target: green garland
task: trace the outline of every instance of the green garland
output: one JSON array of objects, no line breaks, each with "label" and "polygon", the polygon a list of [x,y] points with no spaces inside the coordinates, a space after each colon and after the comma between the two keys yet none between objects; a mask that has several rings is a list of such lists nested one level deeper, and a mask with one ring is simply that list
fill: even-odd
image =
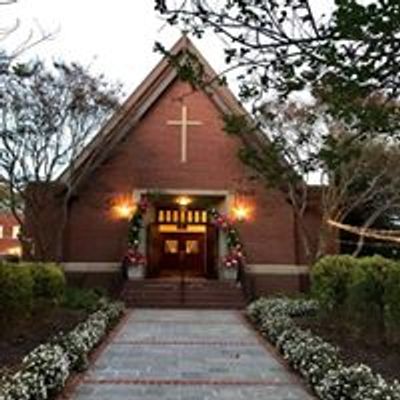
[{"label": "green garland", "polygon": [[[222,264],[227,268],[237,268],[240,264],[244,262],[244,256],[243,245],[241,241],[237,230],[229,219],[214,208],[210,208],[207,212],[212,222],[225,233],[225,237],[228,254],[222,258]],[[126,256],[130,264],[136,265],[146,263],[145,256],[140,253],[139,249],[141,242],[141,233],[144,226],[144,217],[150,204],[148,199],[144,197],[138,205],[136,210],[131,219],[129,224],[128,237],[128,250]]]}]

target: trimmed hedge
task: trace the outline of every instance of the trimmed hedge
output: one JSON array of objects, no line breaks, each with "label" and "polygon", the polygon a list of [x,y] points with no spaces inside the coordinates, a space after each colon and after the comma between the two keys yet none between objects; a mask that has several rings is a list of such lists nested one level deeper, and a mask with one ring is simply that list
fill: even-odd
[{"label": "trimmed hedge", "polygon": [[99,310],[88,317],[86,321],[79,324],[68,334],[56,337],[48,343],[40,345],[26,356],[23,360],[21,369],[13,375],[0,379],[0,400],[46,400],[51,398],[63,388],[67,379],[73,371],[82,370],[87,364],[88,355],[118,320],[124,309],[122,303],[110,303],[106,301],[101,301]]},{"label": "trimmed hedge", "polygon": [[0,265],[0,308],[1,314],[8,314],[15,311],[30,310],[33,302],[33,290],[34,282],[30,267],[18,267],[15,265],[4,265]]},{"label": "trimmed hedge", "polygon": [[372,321],[377,325],[382,325],[386,332],[387,337],[399,340],[400,326],[400,262],[383,258],[379,256],[356,258],[349,256],[326,256],[314,265],[311,272],[312,292],[313,296],[319,301],[323,308],[328,309],[335,308],[346,312],[348,318],[355,320],[360,327],[364,324],[370,326]]},{"label": "trimmed hedge", "polygon": [[252,303],[248,308],[248,314],[250,318],[257,326],[261,332],[271,343],[275,345],[292,368],[298,372],[309,384],[319,399],[326,400],[400,400],[400,386],[398,382],[388,383],[378,374],[374,374],[368,366],[361,364],[347,365],[341,360],[338,349],[312,333],[308,330],[304,330],[296,326],[291,317],[300,316],[313,313],[318,309],[318,305],[315,301],[305,300],[277,299],[261,299]]},{"label": "trimmed hedge", "polygon": [[400,294],[400,277],[399,266],[398,265],[392,265],[386,269],[385,290],[383,297],[384,309],[384,317],[387,337],[390,342],[400,342]]},{"label": "trimmed hedge", "polygon": [[98,306],[98,301],[103,297],[105,297],[105,293],[98,289],[91,289],[68,286],[65,290],[64,297],[62,301],[61,305],[69,309],[85,310],[88,312],[92,312],[96,310]]},{"label": "trimmed hedge", "polygon": [[66,280],[63,271],[57,264],[49,263],[34,263],[30,264],[23,264],[30,268],[34,279],[33,296],[37,298],[41,298],[50,299],[56,301],[60,301],[63,297],[66,285]]},{"label": "trimmed hedge", "polygon": [[61,268],[55,264],[47,263],[21,263],[17,264],[13,263],[2,263],[0,266],[0,311],[5,314],[8,314],[15,311],[29,311],[34,301],[38,299],[43,299],[50,302],[60,302],[63,296],[66,284],[64,274]]},{"label": "trimmed hedge", "polygon": [[312,267],[311,274],[311,288],[313,296],[318,299],[319,302],[322,306],[327,307],[338,306],[343,305],[347,297],[347,284],[351,271],[354,267],[355,263],[355,258],[347,255],[343,255],[339,256],[328,256],[321,259]]},{"label": "trimmed hedge", "polygon": [[384,320],[384,297],[386,282],[386,273],[388,268],[392,266],[396,269],[396,265],[393,261],[387,260],[379,256],[354,259],[354,265],[348,278],[347,285],[347,293],[346,304],[347,310],[351,310],[352,317],[360,322],[375,320],[379,322]]}]

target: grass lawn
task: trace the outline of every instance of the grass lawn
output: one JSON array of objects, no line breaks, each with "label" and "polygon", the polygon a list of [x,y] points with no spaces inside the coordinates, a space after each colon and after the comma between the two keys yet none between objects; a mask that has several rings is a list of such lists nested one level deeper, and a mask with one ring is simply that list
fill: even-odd
[{"label": "grass lawn", "polygon": [[378,329],[372,320],[369,328],[360,330],[349,322],[339,314],[330,313],[329,315],[322,315],[311,317],[296,318],[296,323],[301,327],[305,329],[310,329],[313,333],[318,335],[328,342],[339,347],[340,351],[341,357],[350,364],[357,363],[363,363],[369,365],[375,372],[380,373],[386,380],[400,379],[400,345],[388,344],[385,340],[384,333]]}]

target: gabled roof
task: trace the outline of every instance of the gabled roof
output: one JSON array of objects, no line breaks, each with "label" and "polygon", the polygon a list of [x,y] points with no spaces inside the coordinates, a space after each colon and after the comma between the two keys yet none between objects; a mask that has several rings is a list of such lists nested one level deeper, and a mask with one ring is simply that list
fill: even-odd
[{"label": "gabled roof", "polygon": [[[169,58],[165,56],[138,87],[106,123],[94,138],[84,149],[75,161],[73,166],[66,169],[58,180],[64,183],[69,183],[76,187],[99,165],[104,161],[115,146],[130,132],[173,81],[178,78],[178,71],[171,63]],[[222,86],[216,83],[204,89],[207,94],[223,114],[248,115],[246,111],[226,85]],[[180,38],[170,51],[172,57],[187,52],[193,55],[202,66],[207,77],[212,78],[217,76],[217,74],[186,35]]]}]

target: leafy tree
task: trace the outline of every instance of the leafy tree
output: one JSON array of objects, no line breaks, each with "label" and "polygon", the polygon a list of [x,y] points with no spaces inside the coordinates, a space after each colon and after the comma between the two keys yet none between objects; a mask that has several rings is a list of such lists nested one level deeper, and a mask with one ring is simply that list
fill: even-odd
[{"label": "leafy tree", "polygon": [[[309,186],[310,178],[318,177],[318,190],[321,202],[322,221],[334,220],[341,223],[356,211],[365,210],[360,225],[365,229],[398,210],[398,184],[396,158],[399,154],[398,146],[400,114],[399,100],[400,80],[399,68],[400,54],[400,3],[396,0],[375,0],[362,3],[355,0],[335,0],[332,14],[319,16],[314,12],[311,0],[181,0],[155,0],[156,8],[169,24],[179,26],[201,39],[206,32],[213,32],[223,39],[227,71],[237,70],[241,99],[250,105],[254,120],[249,122],[247,116],[226,116],[226,130],[240,135],[244,144],[240,157],[263,177],[267,185],[273,185],[284,189],[299,219],[305,250],[311,260],[313,252],[306,224],[302,222],[309,206],[311,194],[315,195],[315,189]],[[196,86],[207,85],[209,77],[204,76],[191,55],[172,59],[184,79]],[[291,103],[292,95],[304,91],[312,95],[313,107],[298,107]],[[318,253],[322,252],[331,228],[323,223]],[[276,102],[268,103],[271,94],[277,98]],[[158,49],[167,53],[161,44],[157,44]]]},{"label": "leafy tree", "polygon": [[[41,43],[53,38],[56,32],[48,32],[38,25],[38,26],[30,28],[25,36],[9,55],[9,57],[16,58],[29,49]],[[21,22],[18,18],[16,20],[6,25],[0,26],[0,43],[3,43],[15,33],[21,26]],[[7,6],[15,4],[19,1],[15,0],[0,0],[0,6]]]},{"label": "leafy tree", "polygon": [[22,240],[29,241],[27,224],[21,217],[21,204],[29,208],[30,222],[29,233],[35,237],[35,256],[40,259],[54,243],[50,243],[40,217],[50,196],[57,195],[61,201],[63,211],[59,218],[59,235],[50,239],[60,244],[66,218],[67,206],[73,191],[73,187],[57,188],[54,182],[63,170],[68,167],[74,171],[76,157],[92,137],[95,131],[105,120],[118,104],[119,86],[107,82],[103,76],[92,76],[87,69],[77,64],[55,63],[49,68],[41,61],[24,64],[13,64],[8,57],[3,56],[0,61],[0,86],[2,90],[0,94],[0,181],[8,190],[7,200],[10,204],[11,209],[21,225]]},{"label": "leafy tree", "polygon": [[313,9],[311,0],[165,0],[155,0],[155,7],[170,25],[179,25],[200,38],[208,31],[212,31],[222,38],[225,45],[224,51],[229,70],[237,68],[239,72],[240,94],[244,100],[252,101],[254,109],[263,104],[266,93],[276,93],[282,99],[297,91],[307,89],[327,105],[327,112],[357,129],[359,133],[380,132],[398,136],[399,120],[399,110],[391,100],[398,100],[400,85],[399,65],[400,61],[400,4],[398,0],[376,0],[364,3],[354,0],[335,0],[333,12],[329,15],[317,16]]},{"label": "leafy tree", "polygon": [[[292,205],[298,219],[304,250],[310,262],[327,252],[332,236],[332,227],[326,222],[333,221],[341,223],[360,210],[364,210],[364,219],[359,223],[363,229],[367,229],[379,220],[398,210],[400,203],[400,144],[385,135],[380,136],[376,135],[374,139],[366,140],[354,134],[348,126],[329,117],[323,111],[324,107],[320,105],[308,106],[272,102],[265,105],[264,111],[258,110],[256,123],[244,117],[230,116],[225,118],[227,132],[241,136],[244,145],[239,154],[243,162],[253,168],[268,185],[283,190]],[[322,222],[318,243],[314,243],[312,233],[307,223],[307,213],[318,199]],[[364,242],[360,240],[360,249]],[[317,186],[312,186],[311,181]]]}]

